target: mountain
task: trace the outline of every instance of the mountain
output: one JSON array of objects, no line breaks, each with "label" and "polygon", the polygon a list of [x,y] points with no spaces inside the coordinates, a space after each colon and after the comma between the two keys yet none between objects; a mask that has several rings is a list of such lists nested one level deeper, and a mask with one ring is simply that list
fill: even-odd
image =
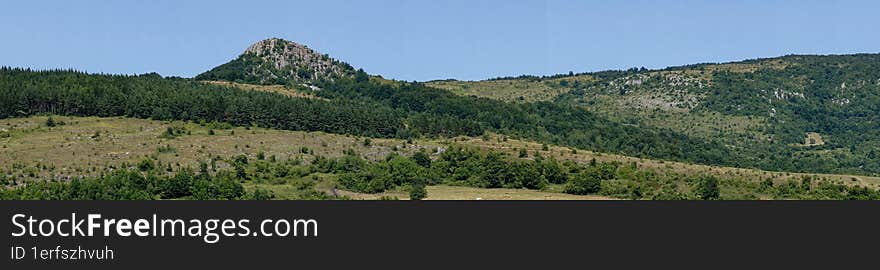
[{"label": "mountain", "polygon": [[354,77],[355,71],[350,65],[332,58],[326,54],[321,54],[301,44],[277,38],[270,38],[253,44],[234,60],[216,67],[195,77],[198,80],[225,81],[266,85],[271,84],[305,83],[310,84],[326,80],[333,80],[340,77]]}]

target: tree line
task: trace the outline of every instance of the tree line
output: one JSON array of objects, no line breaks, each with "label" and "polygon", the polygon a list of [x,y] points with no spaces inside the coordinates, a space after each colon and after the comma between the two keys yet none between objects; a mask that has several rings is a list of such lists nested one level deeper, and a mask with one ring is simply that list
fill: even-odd
[{"label": "tree line", "polygon": [[387,107],[342,100],[329,101],[286,97],[279,94],[209,85],[186,79],[176,78],[163,78],[155,74],[148,74],[137,76],[115,75],[95,75],[72,71],[33,71],[18,69],[0,68],[0,118],[21,117],[43,113],[79,116],[122,116],[160,120],[182,120],[198,122],[223,122],[238,126],[256,126],[278,129],[312,131],[379,137],[393,137],[404,128],[401,114]]}]

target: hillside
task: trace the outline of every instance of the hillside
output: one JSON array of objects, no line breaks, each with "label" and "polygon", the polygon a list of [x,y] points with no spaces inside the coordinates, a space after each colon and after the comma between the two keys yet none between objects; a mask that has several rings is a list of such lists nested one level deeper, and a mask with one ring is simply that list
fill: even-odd
[{"label": "hillside", "polygon": [[[876,130],[880,130],[880,120],[877,112],[880,108],[880,55],[862,54],[834,56],[789,56],[721,64],[702,64],[656,70],[637,69],[544,77],[525,76],[476,82],[436,81],[427,84],[446,89],[465,89],[452,92],[516,102],[528,101],[527,97],[540,96],[534,92],[554,95],[540,99],[580,107],[618,122],[668,129],[690,136],[719,142],[735,152],[739,158],[732,165],[776,170],[876,174],[880,173],[880,139]],[[811,136],[814,142],[818,137],[824,144],[810,144]]]},{"label": "hillside", "polygon": [[[455,148],[475,149],[483,153],[498,152],[505,159],[527,165],[558,161],[563,173],[572,174],[579,166],[613,168],[614,179],[603,181],[598,195],[586,196],[563,194],[563,184],[548,183],[542,188],[482,188],[471,182],[456,182],[454,174],[440,177],[428,187],[428,199],[598,199],[606,198],[637,199],[693,197],[691,188],[702,174],[719,178],[721,199],[742,199],[831,198],[825,193],[810,193],[802,189],[804,176],[811,179],[810,186],[818,192],[823,185],[835,183],[852,186],[880,187],[880,178],[838,175],[805,175],[674,163],[581,151],[555,146],[544,147],[539,143],[508,139],[495,135],[485,138],[462,137],[450,139],[425,139],[408,141],[399,139],[372,139],[365,145],[366,138],[315,132],[287,131],[174,121],[170,122],[124,118],[70,117],[53,116],[54,126],[47,126],[48,117],[32,117],[0,120],[0,154],[11,159],[0,160],[0,167],[8,185],[21,186],[43,181],[61,181],[112,174],[120,170],[139,170],[148,163],[153,164],[145,171],[159,175],[172,175],[188,168],[196,169],[203,165],[210,173],[219,175],[236,169],[238,157],[243,156],[248,160],[245,170],[246,178],[242,183],[248,193],[253,193],[257,189],[269,191],[278,199],[303,199],[332,195],[336,186],[336,194],[359,199],[376,199],[385,196],[408,198],[407,188],[393,187],[376,193],[346,191],[340,180],[353,169],[331,169],[327,159],[354,163],[353,155],[368,162],[382,163],[396,155],[411,158],[419,152],[428,153],[433,168],[440,170]],[[472,177],[487,177],[482,170],[476,170]]]}]

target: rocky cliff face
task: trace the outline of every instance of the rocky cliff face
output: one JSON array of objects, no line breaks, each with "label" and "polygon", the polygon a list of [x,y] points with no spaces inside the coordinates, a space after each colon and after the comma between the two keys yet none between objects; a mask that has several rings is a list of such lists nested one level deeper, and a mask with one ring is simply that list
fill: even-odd
[{"label": "rocky cliff face", "polygon": [[301,44],[277,38],[271,38],[254,43],[241,55],[236,59],[197,76],[196,79],[203,80],[217,80],[261,84],[312,83],[323,80],[333,80],[340,77],[353,76],[355,70],[349,65],[334,59],[325,54],[321,54]]}]

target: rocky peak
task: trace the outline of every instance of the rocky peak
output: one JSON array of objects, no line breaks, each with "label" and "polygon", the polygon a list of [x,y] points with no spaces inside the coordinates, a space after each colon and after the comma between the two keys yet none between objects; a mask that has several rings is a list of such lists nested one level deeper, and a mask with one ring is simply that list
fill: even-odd
[{"label": "rocky peak", "polygon": [[321,54],[301,44],[277,38],[271,38],[252,44],[237,59],[213,69],[196,77],[202,80],[220,80],[249,83],[266,84],[283,84],[291,82],[306,83],[311,83],[322,80],[331,80],[343,76],[353,76],[355,70],[349,65],[334,59],[325,54]]},{"label": "rocky peak", "polygon": [[272,38],[257,42],[249,47],[244,54],[251,54],[261,58],[266,62],[271,64],[275,69],[286,69],[289,67],[300,68],[304,68],[312,73],[310,79],[315,80],[324,77],[330,77],[333,75],[342,75],[346,73],[345,68],[341,66],[339,62],[324,54],[320,54],[304,45],[294,42],[276,38]]}]

